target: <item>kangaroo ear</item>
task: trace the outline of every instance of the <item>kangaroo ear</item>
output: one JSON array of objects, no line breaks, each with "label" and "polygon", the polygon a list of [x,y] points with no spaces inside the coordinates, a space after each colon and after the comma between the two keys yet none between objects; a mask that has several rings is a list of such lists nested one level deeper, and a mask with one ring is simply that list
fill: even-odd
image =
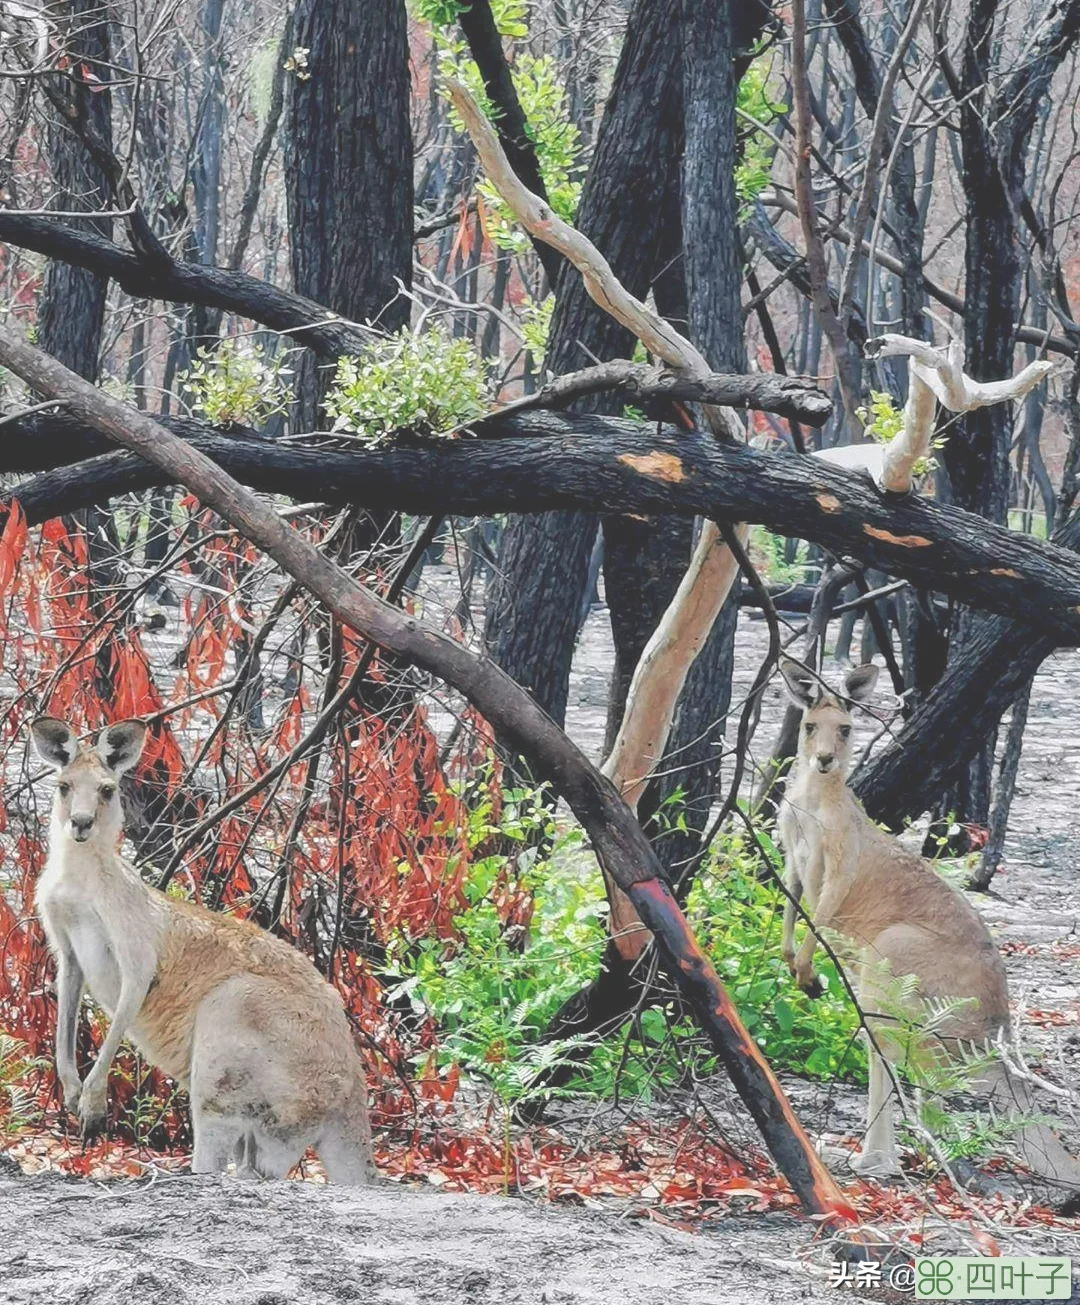
[{"label": "kangaroo ear", "polygon": [[35,751],[43,762],[58,771],[63,769],[74,760],[78,750],[77,738],[69,725],[60,719],[51,717],[40,717],[31,724],[31,735]]},{"label": "kangaroo ear", "polygon": [[873,691],[879,675],[879,667],[873,664],[865,664],[848,671],[845,677],[845,694],[852,702],[862,702],[869,698]]},{"label": "kangaroo ear", "polygon": [[147,725],[140,720],[132,719],[109,726],[100,733],[97,743],[97,753],[107,768],[116,773],[120,774],[132,768],[137,762],[142,752],[146,737]]},{"label": "kangaroo ear", "polygon": [[790,698],[795,705],[805,710],[813,708],[822,698],[822,690],[819,682],[802,664],[786,657],[780,657],[779,668]]}]

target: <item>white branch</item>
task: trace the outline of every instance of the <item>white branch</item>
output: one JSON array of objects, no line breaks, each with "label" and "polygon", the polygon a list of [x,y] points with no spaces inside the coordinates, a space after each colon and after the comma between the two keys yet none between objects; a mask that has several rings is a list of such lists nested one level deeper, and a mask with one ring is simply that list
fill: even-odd
[{"label": "white branch", "polygon": [[496,133],[466,87],[459,80],[446,79],[452,103],[461,116],[489,180],[529,234],[560,251],[581,274],[587,291],[597,304],[640,339],[647,349],[676,371],[697,378],[711,373],[711,368],[689,340],[622,286],[606,259],[586,237],[556,215],[549,205],[523,184],[508,163]]},{"label": "white branch", "polygon": [[[654,768],[661,761],[671,727],[675,704],[692,663],[703,646],[738,573],[738,565],[714,522],[706,521],[689,566],[669,606],[649,640],[637,664],[628,693],[628,706],[610,754],[600,768],[622,792],[628,803],[635,811]],[[741,543],[747,540],[746,526],[737,528]]]},{"label": "white branch", "polygon": [[931,452],[937,402],[953,413],[961,413],[1002,402],[1022,398],[1058,367],[1056,363],[1041,360],[1030,363],[1011,379],[987,382],[974,381],[964,373],[962,347],[955,337],[943,351],[924,341],[891,333],[867,341],[864,351],[868,358],[909,357],[909,387],[902,430],[885,446],[872,443],[822,451],[816,455],[846,468],[867,470],[886,492],[905,493],[912,492],[914,467]]}]

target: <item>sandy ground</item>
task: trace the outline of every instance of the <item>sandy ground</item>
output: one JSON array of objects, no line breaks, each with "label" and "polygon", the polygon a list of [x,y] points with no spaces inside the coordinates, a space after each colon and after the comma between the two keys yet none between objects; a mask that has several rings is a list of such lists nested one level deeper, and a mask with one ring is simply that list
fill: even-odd
[{"label": "sandy ground", "polygon": [[323,1305],[356,1301],[368,1305],[475,1305],[517,1302],[528,1305],[712,1305],[724,1301],[781,1303],[836,1298],[837,1292],[784,1261],[784,1246],[806,1237],[806,1225],[773,1216],[730,1228],[722,1237],[699,1237],[577,1210],[530,1206],[521,1201],[380,1188],[349,1192],[300,1183],[249,1184],[228,1179],[163,1178],[150,1185],[95,1185],[53,1176],[0,1179],[3,1240],[0,1246],[0,1300],[6,1305]]},{"label": "sandy ground", "polygon": [[[101,1185],[52,1175],[28,1177],[12,1173],[0,1158],[0,1305],[150,1305],[239,1302],[245,1305],[339,1302],[563,1302],[665,1305],[834,1299],[910,1299],[877,1291],[837,1292],[826,1284],[827,1253],[813,1243],[813,1225],[788,1215],[736,1216],[714,1220],[699,1236],[629,1219],[618,1209],[555,1208],[515,1199],[464,1197],[389,1185],[351,1193],[303,1183],[253,1184],[160,1176],[152,1182]],[[1080,809],[1080,653],[1061,653],[1050,659],[1037,681],[1003,877],[979,903],[1005,952],[1015,1004],[1044,1073],[1062,1083],[1080,1083]],[[594,758],[602,741],[610,647],[606,610],[598,607],[589,618],[576,658],[567,728]],[[798,1110],[810,1127],[855,1131],[862,1108],[858,1089],[831,1089],[789,1082]],[[740,632],[736,703],[748,684],[765,646],[764,626],[744,616]],[[766,752],[783,704],[776,689],[770,693],[755,751]],[[1062,1244],[1041,1244],[1035,1229],[1013,1253],[1066,1252]],[[1049,1100],[1044,1108],[1063,1112],[1062,1124],[1080,1150],[1080,1134],[1068,1108]],[[718,1098],[731,1091],[718,1082]]]}]

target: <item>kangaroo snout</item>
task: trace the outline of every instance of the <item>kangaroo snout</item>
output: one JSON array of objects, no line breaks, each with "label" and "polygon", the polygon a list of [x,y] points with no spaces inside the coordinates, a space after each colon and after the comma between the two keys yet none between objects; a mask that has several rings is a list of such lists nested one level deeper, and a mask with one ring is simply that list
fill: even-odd
[{"label": "kangaroo snout", "polygon": [[819,754],[816,759],[818,768],[822,774],[828,773],[836,766],[836,759],[835,754]]},{"label": "kangaroo snout", "polygon": [[72,836],[76,842],[83,842],[88,839],[94,826],[95,818],[93,814],[73,814],[70,819],[70,823]]}]

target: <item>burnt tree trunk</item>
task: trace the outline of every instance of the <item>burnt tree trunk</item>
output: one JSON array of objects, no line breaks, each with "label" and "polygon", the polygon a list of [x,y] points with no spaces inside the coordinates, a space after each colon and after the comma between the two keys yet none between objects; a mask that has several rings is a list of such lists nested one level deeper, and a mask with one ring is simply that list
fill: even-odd
[{"label": "burnt tree trunk", "polygon": [[[1080,30],[1080,3],[1065,0],[1042,22],[1026,65],[1008,78],[1002,66],[997,0],[980,0],[972,5],[964,35],[960,111],[961,178],[965,199],[965,292],[964,333],[966,372],[977,381],[996,379],[1012,375],[1024,274],[1017,222],[1025,176],[1026,154],[1040,99]],[[949,494],[955,504],[1004,525],[1008,516],[1013,405],[999,404],[966,413],[951,433],[943,452]],[[954,811],[961,822],[986,826],[989,820],[996,727],[985,738],[938,806],[939,817]],[[960,660],[982,624],[977,616],[961,607],[954,612],[949,631],[949,662]],[[958,851],[968,850],[962,839]]]},{"label": "burnt tree trunk", "polygon": [[[625,287],[640,297],[646,293],[655,267],[661,233],[659,217],[668,169],[677,155],[681,133],[681,88],[678,50],[671,40],[670,6],[660,0],[635,0],[575,223],[602,252]],[[563,512],[511,518],[503,534],[498,579],[489,597],[485,619],[485,640],[492,657],[560,724],[564,722],[570,669],[598,518],[594,512]],[[547,361],[553,375],[573,371],[594,361],[631,356],[634,342],[630,334],[590,299],[576,270],[564,266],[555,287],[556,300]],[[608,396],[582,402],[577,411],[621,411],[621,401]]]},{"label": "burnt tree trunk", "polygon": [[[740,371],[745,365],[740,297],[741,273],[735,186],[735,94],[731,22],[727,5],[702,6],[684,2],[680,6],[678,36],[684,129],[678,191],[682,203],[668,217],[663,251],[682,274],[669,272],[659,283],[658,306],[670,317],[686,316],[690,337],[712,367]],[[738,594],[736,585],[687,677],[657,779],[650,784],[639,805],[639,819],[651,830],[660,860],[674,877],[700,849],[719,770],[723,722],[729,708]],[[692,548],[692,536],[659,521],[605,517],[605,566],[618,661],[608,724],[609,748],[622,716],[630,674],[678,584]],[[610,941],[597,979],[566,1001],[545,1032],[545,1040],[592,1034],[617,1024],[634,1007],[650,967],[648,960],[627,961]],[[665,830],[665,802],[681,789],[685,831]],[[566,1084],[573,1072],[572,1052],[547,1080],[549,1086]]]},{"label": "burnt tree trunk", "polygon": [[[742,257],[737,232],[735,84],[735,56],[758,39],[765,16],[759,12],[756,26],[744,12],[735,30],[735,12],[740,6],[699,4],[681,0],[679,32],[683,83],[684,145],[680,171],[680,222],[682,258],[688,336],[715,370],[741,372],[746,369],[741,301]],[[735,584],[688,676],[678,705],[660,775],[639,811],[643,819],[677,789],[682,789],[686,830],[664,833],[659,847],[662,863],[677,873],[698,853],[715,793],[726,717],[730,703],[739,584]]]},{"label": "burnt tree trunk", "polygon": [[[109,88],[111,49],[109,22],[98,0],[72,0],[64,9],[72,27],[64,42],[73,72],[46,75],[55,80],[55,93],[72,125],[68,126],[59,112],[50,113],[46,138],[48,162],[56,188],[55,205],[61,209],[93,211],[113,207],[109,181],[76,133],[76,126],[83,122],[105,143],[111,142],[111,93]],[[97,377],[109,278],[52,258],[47,262],[37,318],[37,338],[43,349],[72,370],[92,381]],[[91,220],[72,220],[65,225],[112,239],[113,219],[103,218]],[[104,86],[77,79],[74,71],[83,60]]]},{"label": "burnt tree trunk", "polygon": [[[284,150],[294,289],[344,317],[394,332],[409,321],[409,301],[398,293],[397,280],[409,288],[412,268],[413,160],[406,8],[403,0],[298,0],[294,22],[294,43],[308,50],[308,76],[290,75]],[[330,378],[316,373],[313,355],[305,353],[298,374],[297,430],[317,429],[318,407]]]},{"label": "burnt tree trunk", "polygon": [[[108,14],[96,0],[71,0],[63,12],[71,27],[64,39],[71,72],[55,75],[55,94],[64,111],[50,114],[47,132],[47,156],[57,191],[55,202],[62,209],[91,211],[113,207],[113,196],[107,175],[92,157],[77,133],[82,126],[108,147],[111,143],[111,38]],[[41,296],[38,304],[37,339],[43,349],[76,373],[94,382],[98,376],[109,279],[53,259],[47,263]],[[110,596],[115,593],[122,577],[116,563],[117,543],[113,514],[92,505],[66,522],[69,530],[83,530],[88,548],[87,587],[90,609],[99,620],[107,615]],[[109,691],[112,666],[112,638],[104,639],[95,658],[95,676],[104,690]],[[69,223],[109,240],[113,234],[113,219],[105,218]],[[98,84],[82,80],[77,73],[81,66],[89,67]]]},{"label": "burnt tree trunk", "polygon": [[[409,324],[410,301],[398,288],[411,286],[413,227],[413,158],[407,18],[404,0],[299,0],[293,16],[295,45],[308,50],[306,76],[294,70],[288,86],[285,140],[285,174],[294,288],[345,318],[393,332]],[[297,372],[294,430],[318,429],[322,402],[333,378],[329,369],[318,369],[312,352],[303,353]],[[346,544],[353,557],[365,560],[379,541],[392,543],[399,533],[394,514],[379,507],[350,524]],[[401,705],[401,694],[368,676],[357,691],[357,705],[370,710],[393,710]]]}]

